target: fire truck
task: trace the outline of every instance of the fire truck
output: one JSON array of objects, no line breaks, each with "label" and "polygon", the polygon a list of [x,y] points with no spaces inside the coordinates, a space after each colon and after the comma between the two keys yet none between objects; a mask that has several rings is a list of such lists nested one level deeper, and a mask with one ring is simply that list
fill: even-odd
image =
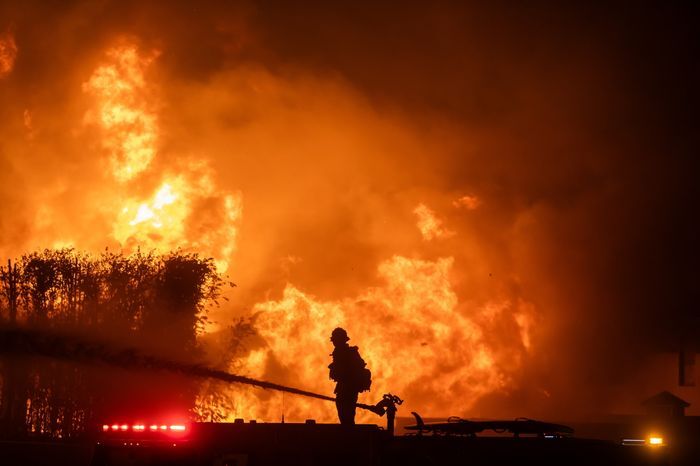
[{"label": "fire truck", "polygon": [[504,420],[467,420],[451,418],[444,422],[426,423],[415,413],[415,424],[406,426],[400,434],[395,434],[393,424],[397,398],[386,394],[382,401],[373,407],[364,405],[359,406],[384,415],[390,413],[386,429],[372,424],[348,426],[337,424],[321,424],[309,419],[303,423],[265,423],[240,419],[232,423],[181,423],[149,421],[129,422],[124,421],[110,422],[100,426],[91,466],[195,465],[200,466],[272,466],[282,465],[305,466],[338,465],[342,466],[489,465],[669,465],[669,458],[664,439],[658,436],[622,439],[616,441],[575,438],[573,429],[562,425],[528,419]]}]

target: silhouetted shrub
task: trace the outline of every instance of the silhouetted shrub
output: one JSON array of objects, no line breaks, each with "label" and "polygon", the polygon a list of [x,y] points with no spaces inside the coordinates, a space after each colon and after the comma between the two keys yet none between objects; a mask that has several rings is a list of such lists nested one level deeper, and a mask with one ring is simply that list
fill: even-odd
[{"label": "silhouetted shrub", "polygon": [[[197,354],[196,335],[206,320],[207,307],[216,304],[222,282],[212,260],[177,251],[162,255],[138,252],[129,256],[107,251],[98,256],[77,252],[71,248],[30,253],[0,268],[0,323],[83,335],[122,347],[136,347],[176,359]],[[63,361],[0,355],[0,427],[3,437],[30,435],[65,437],[79,435],[107,416],[156,415],[159,411],[182,412],[192,408],[196,393],[194,383],[166,374],[151,374],[80,365]]]}]

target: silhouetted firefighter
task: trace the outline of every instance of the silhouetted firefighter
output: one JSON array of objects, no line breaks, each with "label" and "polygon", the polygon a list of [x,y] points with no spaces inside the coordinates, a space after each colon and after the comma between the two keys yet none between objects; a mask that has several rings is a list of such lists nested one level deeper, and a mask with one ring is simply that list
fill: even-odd
[{"label": "silhouetted firefighter", "polygon": [[332,331],[330,341],[334,344],[335,348],[332,354],[333,362],[328,366],[330,370],[329,378],[337,382],[335,390],[338,415],[341,424],[354,425],[354,420],[358,393],[369,390],[371,383],[371,372],[366,368],[366,364],[360,355],[357,346],[349,346],[347,342],[349,338],[346,331],[341,328],[337,328]]}]

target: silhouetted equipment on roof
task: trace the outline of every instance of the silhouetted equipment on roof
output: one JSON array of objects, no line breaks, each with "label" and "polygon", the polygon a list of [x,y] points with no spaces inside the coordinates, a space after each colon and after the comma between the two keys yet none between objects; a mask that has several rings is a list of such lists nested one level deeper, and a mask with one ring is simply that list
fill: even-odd
[{"label": "silhouetted equipment on roof", "polygon": [[642,402],[642,404],[647,410],[647,414],[651,416],[664,417],[681,417],[685,416],[685,408],[689,407],[691,404],[687,402],[667,391],[663,391]]},{"label": "silhouetted equipment on roof", "polygon": [[[387,415],[387,431],[390,435],[394,435],[394,427],[395,415],[398,409],[396,406],[402,404],[403,400],[397,396],[390,394],[384,394],[382,399],[374,406],[369,408],[369,410],[380,416]],[[363,407],[362,405],[358,404],[358,407]]]},{"label": "silhouetted equipment on roof", "polygon": [[[573,430],[565,426],[526,419],[507,421],[473,421],[454,418],[442,423],[426,423],[416,414],[417,425],[407,429],[433,435],[393,436],[395,412],[403,400],[387,393],[376,405],[357,404],[357,407],[387,416],[387,430],[371,425],[347,426],[309,422],[303,424],[285,423],[221,423],[161,424],[116,422],[102,425],[98,442],[94,450],[93,466],[153,465],[157,464],[210,466],[217,465],[345,465],[402,466],[432,464],[448,465],[539,464],[621,465],[667,464],[658,452],[626,448],[618,443],[569,437]],[[0,327],[0,354],[42,356],[68,361],[103,364],[137,370],[163,370],[195,377],[206,377],[335,402],[332,397],[224,372],[198,365],[161,359],[126,348],[117,348],[80,338],[25,329]],[[23,464],[28,451],[40,451],[37,444],[0,442],[1,464]],[[42,455],[42,465],[49,456],[52,464],[76,466],[76,461],[61,460],[56,454]],[[508,436],[475,435],[487,430],[513,434]]]},{"label": "silhouetted equipment on roof", "polygon": [[151,432],[150,426],[104,425],[94,451],[92,466],[174,465],[185,466],[221,466],[225,465],[274,466],[282,465],[299,466],[415,466],[431,465],[452,466],[468,464],[472,466],[515,465],[575,465],[579,466],[668,465],[665,448],[658,449],[631,447],[615,442],[575,438],[566,436],[524,436],[414,435],[393,436],[373,425],[346,425],[314,423],[191,423],[183,430],[172,432],[159,426]]},{"label": "silhouetted equipment on roof", "polygon": [[536,435],[542,437],[548,436],[555,437],[573,436],[574,430],[568,426],[534,420],[526,418],[518,418],[514,420],[468,420],[457,417],[449,417],[447,422],[425,423],[417,412],[411,412],[417,421],[415,425],[404,427],[408,430],[417,431],[418,434],[429,433],[435,435],[449,435],[474,436],[485,431],[491,431],[497,433],[511,433],[515,437],[522,435]]}]

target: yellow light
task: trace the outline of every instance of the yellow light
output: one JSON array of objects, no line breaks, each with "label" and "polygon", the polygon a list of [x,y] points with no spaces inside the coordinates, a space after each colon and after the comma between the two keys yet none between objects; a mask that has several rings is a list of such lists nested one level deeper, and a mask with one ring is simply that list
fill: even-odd
[{"label": "yellow light", "polygon": [[664,444],[664,441],[662,437],[656,436],[650,436],[648,440],[648,444],[652,446],[660,446]]}]

